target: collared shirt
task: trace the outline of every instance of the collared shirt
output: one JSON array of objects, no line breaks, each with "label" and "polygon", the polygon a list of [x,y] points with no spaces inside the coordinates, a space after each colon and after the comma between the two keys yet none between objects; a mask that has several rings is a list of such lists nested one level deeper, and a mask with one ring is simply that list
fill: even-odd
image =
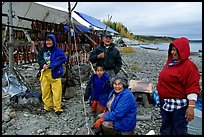
[{"label": "collared shirt", "polygon": [[165,110],[171,112],[173,111],[181,108],[187,106],[187,99],[164,99],[164,105],[161,107]]},{"label": "collared shirt", "polygon": [[177,61],[175,60],[173,58],[169,64],[169,66],[177,65],[180,61]]},{"label": "collared shirt", "polygon": [[187,96],[187,99],[169,99],[164,99],[164,103],[165,102],[163,106],[161,107],[165,110],[171,112],[174,110],[179,109],[187,105],[187,100],[188,98],[188,100],[193,100],[197,101],[197,94],[193,93],[189,94]]}]

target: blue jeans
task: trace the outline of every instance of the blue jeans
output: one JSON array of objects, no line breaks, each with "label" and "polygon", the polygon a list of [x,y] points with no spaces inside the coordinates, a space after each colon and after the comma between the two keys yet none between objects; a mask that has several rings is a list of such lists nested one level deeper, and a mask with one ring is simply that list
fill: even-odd
[{"label": "blue jeans", "polygon": [[181,108],[177,110],[175,110],[171,112],[169,112],[163,109],[162,107],[164,103],[164,100],[160,100],[160,113],[162,117],[162,124],[160,128],[160,134],[163,135],[187,135],[187,126],[188,122],[186,120],[185,115],[187,108],[187,106]]}]

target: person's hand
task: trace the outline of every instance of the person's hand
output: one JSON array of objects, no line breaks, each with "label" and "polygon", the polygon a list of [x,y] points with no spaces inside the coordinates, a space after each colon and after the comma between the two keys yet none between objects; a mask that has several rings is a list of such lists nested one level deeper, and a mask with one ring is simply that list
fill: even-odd
[{"label": "person's hand", "polygon": [[98,56],[98,58],[103,59],[105,57],[104,53],[100,53]]},{"label": "person's hand", "polygon": [[48,65],[46,64],[43,65],[43,70],[44,70],[48,69]]},{"label": "person's hand", "polygon": [[95,122],[93,127],[96,128],[100,128],[101,125],[104,121],[104,117],[100,117],[100,119],[99,119]]},{"label": "person's hand", "polygon": [[[101,113],[97,115],[99,116],[97,117],[103,117],[105,113]],[[104,109],[104,111],[105,111],[105,110]]]},{"label": "person's hand", "polygon": [[188,106],[188,108],[187,108],[185,116],[187,121],[190,121],[194,119],[194,107],[192,106]]}]

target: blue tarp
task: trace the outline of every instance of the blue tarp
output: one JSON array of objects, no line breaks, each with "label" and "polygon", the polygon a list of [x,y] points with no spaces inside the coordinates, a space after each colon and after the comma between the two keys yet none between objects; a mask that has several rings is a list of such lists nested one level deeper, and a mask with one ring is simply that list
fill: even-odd
[{"label": "blue tarp", "polygon": [[152,96],[153,100],[153,104],[156,106],[158,106],[160,104],[159,99],[158,91],[155,89],[153,92]]},{"label": "blue tarp", "polygon": [[[95,18],[90,16],[83,13],[80,13],[76,11],[74,11],[78,16],[79,14],[79,16],[90,24],[101,29],[105,30],[106,29],[106,25],[99,20]],[[119,33],[112,29],[113,28],[107,27],[107,31],[108,31],[112,33],[119,34]]]},{"label": "blue tarp", "polygon": [[195,108],[201,111],[202,111],[202,100],[201,99],[197,99],[197,100],[195,104]]},{"label": "blue tarp", "polygon": [[[82,31],[83,32],[89,32],[90,30],[90,29],[82,26],[74,23],[74,24],[76,27],[76,33],[80,33],[80,30]],[[68,22],[67,22],[64,27],[64,28],[65,33],[68,29]],[[80,29],[79,31],[78,28]]]}]

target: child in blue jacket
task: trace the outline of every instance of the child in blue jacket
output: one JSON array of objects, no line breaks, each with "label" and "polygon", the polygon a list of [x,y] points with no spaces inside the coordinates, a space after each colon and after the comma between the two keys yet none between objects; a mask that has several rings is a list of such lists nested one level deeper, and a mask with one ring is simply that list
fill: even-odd
[{"label": "child in blue jacket", "polygon": [[84,95],[84,99],[86,102],[89,98],[90,99],[90,103],[91,109],[92,114],[101,113],[105,110],[107,101],[108,101],[108,96],[111,90],[112,90],[110,82],[110,79],[108,75],[105,71],[103,66],[97,66],[96,69],[96,74],[92,75],[88,81],[86,88],[86,90]]}]

